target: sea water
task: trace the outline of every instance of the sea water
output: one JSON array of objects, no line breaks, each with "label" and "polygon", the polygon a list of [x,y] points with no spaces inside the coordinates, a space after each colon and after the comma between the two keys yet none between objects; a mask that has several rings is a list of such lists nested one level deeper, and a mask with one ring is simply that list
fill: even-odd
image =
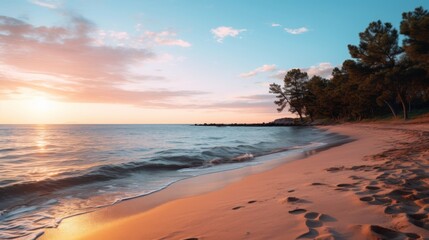
[{"label": "sea water", "polygon": [[224,171],[261,163],[262,156],[277,153],[294,152],[321,147],[341,139],[338,135],[333,134],[309,127],[207,127],[188,125],[0,125],[0,239],[34,239],[41,235],[45,228],[56,227],[63,218],[91,211],[128,199],[149,194],[159,190],[178,180],[218,171]]}]

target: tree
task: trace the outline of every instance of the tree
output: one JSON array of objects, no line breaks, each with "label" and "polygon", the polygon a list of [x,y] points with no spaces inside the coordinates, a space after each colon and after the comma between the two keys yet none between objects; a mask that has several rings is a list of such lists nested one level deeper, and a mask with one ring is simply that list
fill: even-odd
[{"label": "tree", "polygon": [[376,99],[379,94],[379,90],[375,87],[370,77],[371,73],[371,69],[361,63],[351,60],[347,60],[342,63],[342,68],[340,72],[342,82],[336,84],[340,86],[343,104],[346,107],[343,111],[343,117],[350,119],[358,120],[372,115],[377,107],[376,104]]},{"label": "tree", "polygon": [[289,111],[292,113],[297,113],[299,116],[301,121],[303,121],[303,117],[305,113],[304,99],[306,92],[305,84],[308,80],[308,76],[306,72],[303,72],[299,69],[293,69],[288,71],[284,79],[284,83],[283,87],[278,84],[274,83],[270,84],[270,93],[277,94],[277,99],[274,103],[279,106],[277,107],[278,112],[283,111],[286,106],[289,105]]},{"label": "tree", "polygon": [[370,23],[364,32],[359,33],[360,41],[359,46],[348,45],[350,55],[357,60],[359,64],[361,64],[363,69],[367,68],[370,70],[369,81],[365,81],[365,87],[370,87],[371,85],[379,91],[377,102],[384,102],[391,110],[393,115],[396,116],[394,109],[390,104],[388,100],[394,96],[401,104],[403,110],[404,120],[408,118],[406,99],[404,88],[407,83],[402,81],[391,73],[397,71],[398,67],[397,62],[400,55],[403,51],[398,45],[398,33],[396,29],[394,29],[390,23],[383,23],[380,21]]},{"label": "tree", "polygon": [[391,23],[382,23],[380,20],[375,22],[370,23],[364,32],[359,33],[360,41],[359,46],[348,45],[349,52],[352,57],[358,59],[363,65],[375,70],[386,69],[384,68],[391,67],[395,64],[397,56],[403,51],[398,45],[398,34],[397,30],[393,28]]},{"label": "tree", "polygon": [[328,80],[323,78],[319,76],[314,76],[309,80],[307,81],[305,86],[306,90],[305,92],[304,99],[305,112],[310,118],[313,122],[315,117],[322,117],[326,116],[325,110],[326,108],[325,104],[328,102],[326,98],[327,97],[326,90],[328,84]]},{"label": "tree", "polygon": [[340,68],[335,68],[332,73],[332,78],[328,80],[317,76],[308,79],[308,75],[298,69],[293,69],[286,74],[283,86],[274,83],[270,85],[270,93],[278,94],[276,103],[280,112],[288,106],[290,112],[298,114],[302,120],[304,116],[315,118],[323,118],[351,120],[359,120],[370,117],[381,116],[390,111],[395,118],[402,108],[403,118],[407,119],[412,106],[426,108],[429,97],[429,12],[420,7],[411,12],[404,13],[400,31],[407,36],[403,42],[403,48],[398,45],[398,31],[389,23],[384,23],[380,21],[371,22],[365,30],[359,34],[359,45],[348,45],[349,52],[353,60],[345,60]]},{"label": "tree", "polygon": [[391,89],[398,94],[396,95],[398,103],[399,101],[402,107],[405,112],[403,113],[404,119],[407,119],[410,106],[413,99],[420,96],[427,85],[425,85],[425,72],[420,66],[416,64],[408,58],[405,54],[398,62],[392,70],[386,74],[386,78],[388,78],[392,83]]},{"label": "tree", "polygon": [[400,33],[405,35],[406,37],[403,41],[403,46],[405,51],[411,60],[422,65],[429,73],[429,12],[421,7],[417,7],[413,12],[406,12],[401,15],[403,19],[400,25]]}]

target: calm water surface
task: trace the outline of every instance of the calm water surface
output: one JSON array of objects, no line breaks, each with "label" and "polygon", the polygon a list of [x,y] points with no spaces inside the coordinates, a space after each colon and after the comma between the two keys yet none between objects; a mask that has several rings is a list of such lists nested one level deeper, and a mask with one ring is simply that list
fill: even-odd
[{"label": "calm water surface", "polygon": [[0,125],[0,239],[33,239],[42,234],[45,227],[55,227],[63,218],[97,209],[130,198],[145,195],[163,188],[176,181],[189,177],[261,163],[260,156],[281,152],[295,152],[321,146],[339,140],[338,136],[312,128],[286,127],[199,127],[187,125]]}]

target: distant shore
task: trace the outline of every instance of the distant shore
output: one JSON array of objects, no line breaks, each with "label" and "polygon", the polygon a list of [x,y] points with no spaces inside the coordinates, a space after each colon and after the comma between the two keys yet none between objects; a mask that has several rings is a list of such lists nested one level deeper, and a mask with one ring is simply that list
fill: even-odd
[{"label": "distant shore", "polygon": [[[140,212],[135,202],[130,201],[123,204],[123,208],[134,213],[125,217],[117,216],[109,222],[90,229],[81,230],[87,220],[84,215],[68,219],[56,229],[49,230],[40,239],[245,239],[279,239],[314,238],[333,239],[337,238],[358,239],[380,239],[429,237],[428,199],[429,165],[429,124],[424,122],[413,124],[347,124],[327,127],[323,129],[353,137],[356,141],[332,148],[304,159],[286,163],[271,170],[251,175],[217,190],[195,195],[191,194],[183,198],[171,200],[162,205]],[[210,181],[202,181],[200,185],[210,190]],[[193,191],[184,187],[181,191]]]},{"label": "distant shore", "polygon": [[293,126],[310,126],[321,125],[319,121],[312,122],[302,121],[296,118],[281,118],[277,119],[274,119],[276,120],[270,122],[254,123],[212,123],[194,124],[194,126],[205,126],[224,127],[272,127]]},{"label": "distant shore", "polygon": [[250,124],[244,123],[228,123],[230,124],[222,123],[205,123],[203,124],[194,124],[194,126],[203,126],[222,127],[273,127],[292,126],[306,126],[303,124],[295,124],[297,123],[285,124],[267,123],[248,123]]}]

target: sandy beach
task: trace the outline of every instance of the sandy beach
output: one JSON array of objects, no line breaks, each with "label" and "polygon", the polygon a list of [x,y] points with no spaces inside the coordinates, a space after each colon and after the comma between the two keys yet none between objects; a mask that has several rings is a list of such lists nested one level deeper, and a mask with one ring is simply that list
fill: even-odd
[{"label": "sandy beach", "polygon": [[286,1],[207,0],[203,1],[126,1],[21,0],[0,2],[0,240],[221,240],[254,239],[259,240],[322,239],[429,239],[429,0],[391,1]]},{"label": "sandy beach", "polygon": [[[409,124],[347,124],[322,128],[329,131],[351,136],[355,141],[314,154],[302,159],[285,163],[273,169],[253,174],[224,184],[219,188],[207,187],[205,192],[197,194],[183,186],[175,191],[189,191],[189,194],[176,196],[167,190],[165,203],[158,206],[151,200],[150,196],[125,202],[120,204],[123,211],[116,211],[123,214],[110,214],[108,221],[96,212],[65,219],[56,229],[50,229],[39,239],[223,239],[416,239],[429,237],[429,169],[429,124],[424,122]],[[108,212],[109,207],[100,211]],[[92,220],[87,219],[92,214]]]}]

